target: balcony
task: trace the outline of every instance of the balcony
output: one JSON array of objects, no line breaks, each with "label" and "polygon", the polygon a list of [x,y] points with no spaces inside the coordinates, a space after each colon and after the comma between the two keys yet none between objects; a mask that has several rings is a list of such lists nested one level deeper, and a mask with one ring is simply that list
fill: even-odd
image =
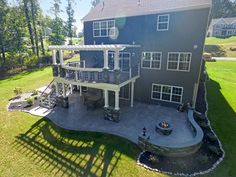
[{"label": "balcony", "polygon": [[101,83],[114,84],[118,85],[135,78],[139,77],[140,72],[140,68],[139,65],[134,66],[125,71],[119,70],[112,70],[101,68],[85,68],[85,64],[82,62],[69,62],[71,63],[60,65],[54,65],[53,68],[53,75],[54,77],[58,77],[71,81],[82,83]]}]

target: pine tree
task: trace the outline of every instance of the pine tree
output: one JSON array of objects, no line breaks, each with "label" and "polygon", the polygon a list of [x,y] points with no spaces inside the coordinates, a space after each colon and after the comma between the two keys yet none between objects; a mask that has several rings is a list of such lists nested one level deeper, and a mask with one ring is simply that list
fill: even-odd
[{"label": "pine tree", "polygon": [[72,7],[72,0],[67,0],[68,4],[67,9],[66,7],[67,16],[68,14],[67,26],[68,36],[70,39],[70,40],[69,44],[72,45],[73,29],[73,23],[75,22],[74,17],[74,11]]}]

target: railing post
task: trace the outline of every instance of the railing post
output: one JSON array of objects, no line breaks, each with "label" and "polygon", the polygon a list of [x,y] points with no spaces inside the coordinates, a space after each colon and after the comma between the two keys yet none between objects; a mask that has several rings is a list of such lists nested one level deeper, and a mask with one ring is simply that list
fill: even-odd
[{"label": "railing post", "polygon": [[133,105],[134,101],[134,82],[131,82],[131,107],[133,107],[134,103]]},{"label": "railing post", "polygon": [[140,76],[140,72],[141,64],[139,62],[138,67],[138,76]]},{"label": "railing post", "polygon": [[131,80],[132,76],[132,68],[130,66],[129,71],[129,77]]},{"label": "railing post", "polygon": [[75,81],[78,81],[78,71],[75,71]]}]

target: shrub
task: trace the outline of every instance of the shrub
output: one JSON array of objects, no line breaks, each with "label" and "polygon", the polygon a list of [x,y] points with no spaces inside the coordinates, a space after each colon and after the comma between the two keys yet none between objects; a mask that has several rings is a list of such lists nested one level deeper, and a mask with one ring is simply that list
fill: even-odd
[{"label": "shrub", "polygon": [[34,102],[33,99],[34,98],[27,98],[26,100],[29,105],[32,106]]},{"label": "shrub", "polygon": [[38,64],[38,60],[37,56],[33,55],[34,56],[27,56],[24,60],[24,65],[28,66],[27,67],[27,68],[31,68],[37,65]]},{"label": "shrub", "polygon": [[33,90],[32,95],[33,96],[38,94],[38,91],[37,90]]},{"label": "shrub", "polygon": [[230,47],[231,52],[232,51],[236,51],[236,46],[232,46],[234,47]]},{"label": "shrub", "polygon": [[203,55],[204,60],[207,61],[211,61],[212,59],[212,54],[210,53],[206,53],[206,51]]},{"label": "shrub", "polygon": [[17,95],[23,94],[22,93],[22,88],[18,87],[17,87],[12,91]]},{"label": "shrub", "polygon": [[217,140],[216,136],[212,133],[208,133],[206,134],[208,139],[212,142],[217,141]]},{"label": "shrub", "polygon": [[209,127],[208,126],[208,125],[204,120],[203,122],[199,122],[200,127],[205,128]]},{"label": "shrub", "polygon": [[204,164],[208,163],[208,159],[209,161],[208,156],[203,155],[199,155],[198,157],[197,155],[197,159],[198,163],[203,164]]},{"label": "shrub", "polygon": [[152,163],[158,163],[158,159],[156,155],[151,155],[148,157],[148,161]]},{"label": "shrub", "polygon": [[226,52],[224,48],[222,46],[218,45],[205,45],[205,49],[204,50],[206,51],[203,51],[210,54],[214,57],[224,57],[226,56]]},{"label": "shrub", "polygon": [[220,156],[222,153],[219,147],[213,146],[212,145],[208,147],[209,150],[218,156]]}]

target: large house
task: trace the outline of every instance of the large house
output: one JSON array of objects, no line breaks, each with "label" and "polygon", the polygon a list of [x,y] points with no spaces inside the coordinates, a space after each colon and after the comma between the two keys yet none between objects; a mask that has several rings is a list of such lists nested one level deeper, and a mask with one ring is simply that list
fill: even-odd
[{"label": "large house", "polygon": [[224,38],[234,36],[236,36],[236,17],[232,18],[226,18],[212,19],[211,23],[209,27],[207,36],[212,37],[219,37]]},{"label": "large house", "polygon": [[[167,106],[176,106],[183,103],[188,103],[194,107],[195,106],[202,64],[202,55],[207,29],[209,13],[211,8],[211,0],[107,0],[103,0],[95,7],[82,19],[84,24],[84,45],[72,46],[51,46],[50,48],[53,52],[54,76],[57,90],[57,94],[62,94],[64,103],[66,102],[67,92],[66,93],[67,85],[75,85],[79,87],[81,92],[87,88],[91,88],[101,90],[103,94],[105,110],[113,106],[114,111],[119,112],[120,108],[119,104],[120,98],[129,100],[132,108],[134,100],[152,104],[157,104]],[[81,59],[78,63],[63,64],[63,50],[79,50]],[[114,97],[114,104],[109,100]],[[57,60],[57,51],[59,51],[59,59]],[[59,85],[62,85],[62,89],[59,89]]]}]

